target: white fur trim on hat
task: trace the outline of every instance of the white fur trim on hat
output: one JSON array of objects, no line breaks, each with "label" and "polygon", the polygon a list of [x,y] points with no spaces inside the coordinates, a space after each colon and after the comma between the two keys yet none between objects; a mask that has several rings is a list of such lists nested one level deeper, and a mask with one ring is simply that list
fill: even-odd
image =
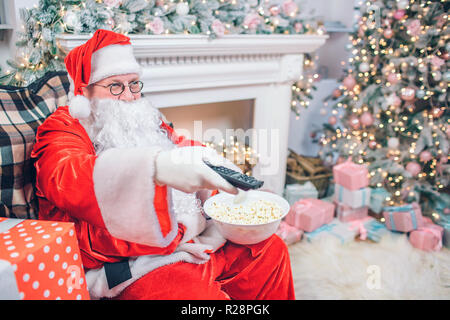
[{"label": "white fur trim on hat", "polygon": [[69,102],[69,112],[73,118],[80,119],[84,119],[89,117],[91,110],[90,103],[89,99],[84,96],[80,95],[79,95],[72,97]]},{"label": "white fur trim on hat", "polygon": [[140,66],[134,57],[133,50],[131,45],[110,45],[102,48],[94,52],[91,59],[91,72],[89,82],[91,84],[111,76],[124,74],[135,73],[141,75],[142,71]]}]

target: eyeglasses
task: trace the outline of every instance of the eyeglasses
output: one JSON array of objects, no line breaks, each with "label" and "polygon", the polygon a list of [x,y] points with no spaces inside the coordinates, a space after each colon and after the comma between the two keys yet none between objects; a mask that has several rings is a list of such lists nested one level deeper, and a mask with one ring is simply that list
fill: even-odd
[{"label": "eyeglasses", "polygon": [[[95,84],[91,84],[95,86],[100,86],[106,88],[110,87],[109,88],[112,95],[117,96],[123,93],[125,89],[125,85],[122,83],[113,83],[109,85],[106,86],[93,83]],[[138,80],[139,81],[133,81],[128,84],[128,86],[129,90],[133,93],[138,93],[142,90],[143,86],[143,82]]]}]

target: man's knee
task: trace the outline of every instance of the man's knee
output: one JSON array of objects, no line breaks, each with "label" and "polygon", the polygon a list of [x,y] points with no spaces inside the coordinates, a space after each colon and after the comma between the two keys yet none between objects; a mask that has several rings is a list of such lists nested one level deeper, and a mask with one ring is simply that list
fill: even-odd
[{"label": "man's knee", "polygon": [[271,238],[271,249],[272,251],[280,254],[281,258],[284,258],[289,256],[288,248],[286,244],[278,235],[274,234]]},{"label": "man's knee", "polygon": [[255,257],[261,255],[267,256],[273,259],[275,258],[280,260],[280,262],[284,260],[289,257],[289,254],[287,246],[283,240],[275,234],[263,242],[255,245],[252,248],[251,246],[252,254]]}]

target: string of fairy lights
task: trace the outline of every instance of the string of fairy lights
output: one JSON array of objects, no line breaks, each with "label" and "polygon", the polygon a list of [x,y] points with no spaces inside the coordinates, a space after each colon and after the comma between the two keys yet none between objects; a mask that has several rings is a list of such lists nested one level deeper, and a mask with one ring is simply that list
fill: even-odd
[{"label": "string of fairy lights", "polygon": [[[358,22],[358,31],[350,35],[351,55],[348,60],[347,75],[332,96],[335,99],[342,98],[333,107],[329,123],[333,128],[321,141],[322,146],[337,150],[341,155],[350,156],[358,163],[368,165],[373,186],[386,188],[392,195],[386,198],[387,205],[399,204],[409,197],[414,198],[417,194],[413,183],[407,183],[411,178],[421,183],[429,183],[437,192],[445,187],[443,168],[448,160],[448,139],[450,135],[450,121],[448,117],[448,86],[450,75],[445,65],[450,51],[448,25],[449,16],[443,8],[445,2],[409,0],[389,1],[394,5],[390,8],[381,8],[374,6],[374,1],[361,1],[358,6],[367,8]],[[442,14],[431,23],[427,20],[433,10],[442,10]],[[383,167],[383,159],[388,159],[399,167]],[[347,121],[347,126],[343,128],[336,126],[337,118]],[[385,103],[387,107],[375,109],[376,103]],[[426,148],[422,147],[426,138]]]}]

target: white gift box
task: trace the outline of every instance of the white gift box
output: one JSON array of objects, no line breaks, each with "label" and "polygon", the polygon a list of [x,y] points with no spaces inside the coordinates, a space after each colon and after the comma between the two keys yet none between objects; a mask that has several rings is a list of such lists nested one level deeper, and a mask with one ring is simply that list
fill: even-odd
[{"label": "white gift box", "polygon": [[290,184],[286,185],[285,190],[285,197],[288,202],[291,206],[297,201],[301,199],[308,198],[313,198],[317,199],[318,197],[318,192],[314,185],[309,181],[308,181],[304,184]]},{"label": "white gift box", "polygon": [[351,190],[347,189],[341,185],[335,183],[335,194],[334,192],[335,201],[342,203],[349,206],[353,208],[358,208],[370,205],[371,193],[371,188],[368,187],[357,190]]}]

